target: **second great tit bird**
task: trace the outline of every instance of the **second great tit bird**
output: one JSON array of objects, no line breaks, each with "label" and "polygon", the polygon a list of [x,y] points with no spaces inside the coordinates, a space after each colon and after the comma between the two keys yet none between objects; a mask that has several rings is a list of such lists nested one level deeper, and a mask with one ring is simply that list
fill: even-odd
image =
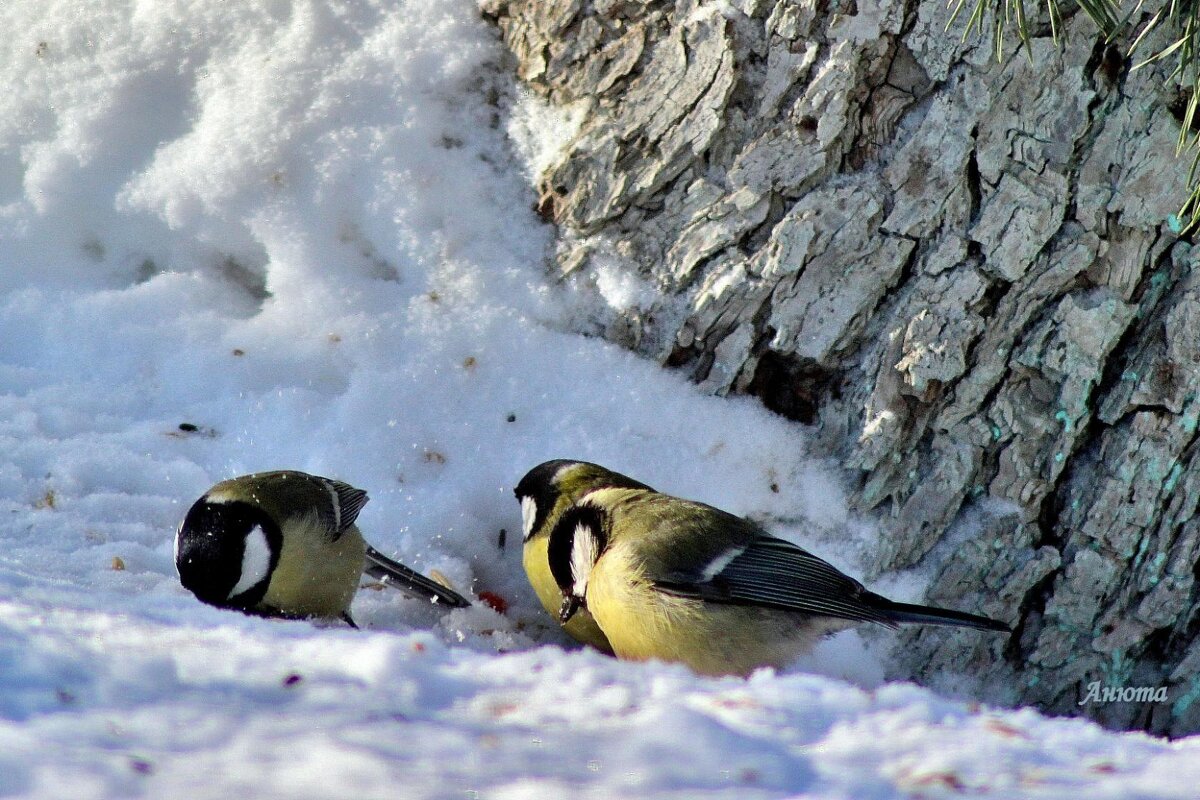
[{"label": "second great tit bird", "polygon": [[253,614],[294,618],[340,618],[354,626],[348,610],[363,573],[390,583],[411,596],[455,607],[467,607],[470,602],[456,592],[382,555],[366,543],[354,522],[367,500],[367,493],[343,482],[295,471],[272,471],[242,476],[217,483],[191,506],[176,535],[174,549],[175,563],[182,585],[207,604]]},{"label": "second great tit bird", "polygon": [[[523,529],[523,565],[531,585],[546,610],[557,618],[562,601],[562,595],[548,565],[547,549],[550,533],[565,511],[587,493],[602,488],[629,488],[651,490],[648,486],[595,464],[568,460],[552,460],[540,464],[529,471],[516,486],[514,492],[521,506]],[[564,631],[579,641],[611,654],[613,649],[586,609],[581,609],[562,624]]]},{"label": "second great tit bird", "polygon": [[701,675],[748,674],[760,666],[784,667],[826,635],[867,621],[894,628],[903,622],[948,625],[1007,632],[1009,626],[979,615],[888,600],[797,545],[772,536],[757,524],[710,506],[656,492],[613,472],[608,482],[595,475],[596,466],[561,463],[554,473],[556,481],[568,480],[573,469],[587,470],[597,488],[578,494],[575,501],[560,510],[547,535],[546,560],[560,597],[559,617],[566,625],[586,608],[619,658],[683,662]]}]

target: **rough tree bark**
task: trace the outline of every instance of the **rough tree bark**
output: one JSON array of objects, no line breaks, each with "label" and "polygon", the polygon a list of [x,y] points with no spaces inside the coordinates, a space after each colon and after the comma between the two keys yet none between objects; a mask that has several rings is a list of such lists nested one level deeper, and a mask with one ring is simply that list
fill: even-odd
[{"label": "rough tree bark", "polygon": [[[1200,278],[1190,246],[1171,233],[1167,219],[1185,195],[1186,163],[1173,157],[1178,125],[1163,69],[1130,71],[1120,48],[1106,45],[1083,15],[1068,18],[1062,49],[1044,24],[1028,48],[997,62],[989,39],[950,28],[944,0],[675,0],[484,0],[484,14],[496,21],[526,83],[554,105],[588,104],[583,124],[562,158],[542,175],[540,210],[560,227],[557,269],[582,277],[616,268],[654,285],[656,299],[619,308],[606,322],[606,335],[688,373],[713,393],[755,393],[772,409],[805,423],[858,479],[856,506],[879,514],[886,529],[881,571],[930,562],[941,566],[928,598],[1012,621],[1017,630],[1009,643],[932,628],[907,633],[901,672],[931,682],[948,668],[977,674],[989,700],[1095,717],[1108,725],[1176,734],[1200,731],[1200,616],[1197,612],[1200,382]],[[1078,704],[1090,682],[1116,687],[1169,687],[1167,703]]]}]

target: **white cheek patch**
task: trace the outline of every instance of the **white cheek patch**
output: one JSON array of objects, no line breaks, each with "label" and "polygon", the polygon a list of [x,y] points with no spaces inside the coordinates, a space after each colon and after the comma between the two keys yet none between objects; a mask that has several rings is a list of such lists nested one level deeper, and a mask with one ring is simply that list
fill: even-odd
[{"label": "white cheek patch", "polygon": [[572,593],[575,597],[583,599],[586,595],[587,586],[591,571],[599,557],[599,543],[594,531],[588,526],[581,522],[576,526],[572,547],[570,564],[573,581]]},{"label": "white cheek patch", "polygon": [[227,596],[232,598],[249,590],[258,584],[267,577],[270,567],[271,551],[264,532],[261,527],[255,526],[247,536],[245,540],[240,579]]},{"label": "white cheek patch", "polygon": [[521,506],[523,530],[523,536],[525,540],[529,539],[533,532],[533,528],[537,515],[537,508],[535,500],[531,497],[526,496],[521,499]]}]

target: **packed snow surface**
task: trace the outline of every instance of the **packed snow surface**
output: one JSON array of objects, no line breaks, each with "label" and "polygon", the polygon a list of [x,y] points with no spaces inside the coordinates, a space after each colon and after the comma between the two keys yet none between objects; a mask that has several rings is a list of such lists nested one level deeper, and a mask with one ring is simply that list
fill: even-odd
[{"label": "packed snow surface", "polygon": [[[807,448],[804,431],[747,401],[705,397],[679,376],[589,336],[612,310],[642,305],[653,290],[615,267],[601,267],[593,286],[560,283],[548,272],[553,233],[536,218],[528,171],[550,162],[578,119],[522,97],[505,72],[496,35],[469,0],[8,1],[0,11],[0,495],[0,796],[59,798],[481,797],[1195,797],[1200,781],[1200,748],[1016,710],[993,710],[884,678],[889,634],[842,633],[793,670],[738,679],[700,679],[678,665],[621,663],[571,645],[537,604],[520,571],[520,513],[511,489],[528,467],[555,456],[592,459],[663,489],[756,517],[858,575],[873,549],[873,527],[848,515],[839,479]],[[284,467],[337,477],[371,492],[359,524],[374,546],[475,596],[484,591],[509,603],[504,614],[483,605],[446,613],[391,591],[361,590],[352,610],[362,629],[250,618],[201,605],[177,584],[171,537],[188,505],[214,482],[236,474]],[[884,589],[903,600],[920,597],[920,576],[893,576]]]}]

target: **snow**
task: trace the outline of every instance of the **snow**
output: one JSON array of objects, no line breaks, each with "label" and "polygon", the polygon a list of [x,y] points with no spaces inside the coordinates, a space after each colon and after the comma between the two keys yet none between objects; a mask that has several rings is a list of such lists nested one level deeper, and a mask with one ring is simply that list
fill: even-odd
[{"label": "snow", "polygon": [[[468,0],[345,2],[179,0],[64,2],[13,0],[0,6],[0,78],[0,450],[0,796],[49,798],[200,797],[640,797],[1193,796],[1200,779],[1197,741],[1166,742],[1021,710],[993,710],[883,678],[890,635],[840,634],[791,671],[714,681],[673,665],[621,663],[571,645],[537,604],[520,571],[520,510],[510,490],[527,468],[554,456],[592,459],[663,489],[759,518],[858,575],[871,552],[874,528],[848,514],[841,483],[807,447],[803,431],[746,400],[708,398],[678,375],[583,334],[596,299],[548,275],[553,233],[536,218],[529,170],[551,161],[578,121],[521,98],[502,68],[499,41]],[[374,546],[422,571],[438,570],[464,592],[492,591],[512,604],[504,615],[482,605],[445,614],[391,591],[360,591],[352,612],[363,629],[255,619],[203,606],[180,587],[172,565],[172,534],[188,505],[214,482],[238,473],[289,467],[339,478],[371,492],[358,523]],[[601,276],[600,297],[617,309],[640,306],[648,288],[614,268]],[[919,598],[921,575],[891,576],[886,588],[901,599]]]}]

